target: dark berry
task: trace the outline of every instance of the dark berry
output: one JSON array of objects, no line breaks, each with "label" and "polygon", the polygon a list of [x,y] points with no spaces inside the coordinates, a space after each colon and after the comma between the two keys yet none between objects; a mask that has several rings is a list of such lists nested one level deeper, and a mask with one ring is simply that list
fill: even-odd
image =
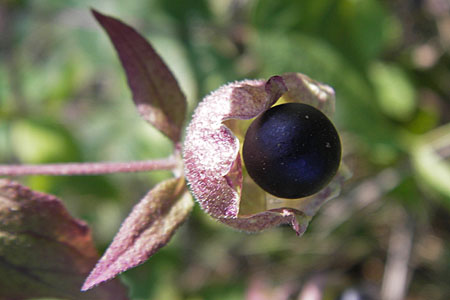
[{"label": "dark berry", "polygon": [[278,197],[291,199],[304,197],[314,194],[327,185],[337,172],[341,158],[341,145],[338,133],[330,120],[319,110],[309,105],[297,103],[288,103],[272,107],[263,113],[254,120],[248,129],[245,138],[243,148],[243,159],[249,175],[260,187],[269,193]]}]

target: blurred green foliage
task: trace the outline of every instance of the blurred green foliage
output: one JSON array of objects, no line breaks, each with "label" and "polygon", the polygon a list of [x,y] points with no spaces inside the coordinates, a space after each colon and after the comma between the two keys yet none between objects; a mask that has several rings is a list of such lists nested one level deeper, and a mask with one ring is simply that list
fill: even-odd
[{"label": "blurred green foliage", "polygon": [[[334,87],[337,95],[336,124],[342,135],[345,160],[355,174],[340,197],[329,203],[313,221],[305,236],[299,239],[286,227],[255,235],[236,232],[211,220],[197,208],[170,244],[143,265],[124,274],[122,278],[131,289],[132,299],[242,299],[256,288],[268,294],[284,287],[291,295],[297,295],[318,278],[324,279],[324,299],[344,299],[347,291],[356,291],[371,299],[384,297],[395,247],[392,236],[404,226],[403,237],[413,239],[412,247],[405,249],[408,280],[394,283],[404,287],[408,299],[450,299],[450,255],[450,160],[450,68],[449,1],[326,0],[320,1],[271,0],[97,1],[8,0],[0,2],[0,163],[40,163],[64,161],[115,161],[163,157],[170,153],[171,143],[140,119],[133,105],[119,62],[107,37],[90,15],[89,6],[120,18],[147,36],[175,74],[187,96],[191,112],[202,97],[224,83],[244,78],[264,78],[284,72],[300,72]],[[133,204],[155,183],[169,176],[168,172],[59,178],[44,176],[20,178],[29,187],[60,196],[74,215],[89,222],[100,250],[104,250]]]}]

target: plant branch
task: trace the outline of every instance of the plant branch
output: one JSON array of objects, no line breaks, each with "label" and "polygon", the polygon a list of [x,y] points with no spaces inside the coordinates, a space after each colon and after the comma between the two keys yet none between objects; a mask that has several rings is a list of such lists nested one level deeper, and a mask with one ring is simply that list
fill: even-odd
[{"label": "plant branch", "polygon": [[165,159],[141,161],[119,162],[80,163],[61,163],[53,164],[31,165],[0,165],[0,176],[12,176],[35,175],[91,175],[117,173],[142,172],[156,170],[170,170],[174,169],[178,166],[178,162],[173,156]]},{"label": "plant branch", "polygon": [[396,223],[393,226],[390,237],[386,263],[381,290],[381,299],[386,300],[399,300],[404,299],[408,289],[410,274],[409,264],[413,245],[414,231],[413,223],[410,217],[403,210],[396,214],[394,219]]}]

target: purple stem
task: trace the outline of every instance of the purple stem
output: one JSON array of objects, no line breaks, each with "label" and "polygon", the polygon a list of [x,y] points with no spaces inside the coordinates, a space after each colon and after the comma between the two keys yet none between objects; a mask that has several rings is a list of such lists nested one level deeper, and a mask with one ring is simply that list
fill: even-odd
[{"label": "purple stem", "polygon": [[90,175],[116,173],[139,172],[157,170],[171,170],[176,168],[178,164],[177,160],[171,157],[166,159],[142,161],[120,162],[79,163],[62,163],[54,164],[32,165],[0,165],[0,176],[12,176],[35,175]]}]

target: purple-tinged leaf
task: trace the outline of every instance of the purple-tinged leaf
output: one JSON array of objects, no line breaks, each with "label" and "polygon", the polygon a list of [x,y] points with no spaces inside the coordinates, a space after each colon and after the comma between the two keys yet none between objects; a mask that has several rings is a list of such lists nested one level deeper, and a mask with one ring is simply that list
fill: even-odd
[{"label": "purple-tinged leaf", "polygon": [[94,16],[107,33],[115,48],[118,54],[126,74],[129,86],[132,92],[134,102],[143,118],[158,129],[176,143],[180,141],[182,126],[185,118],[186,108],[186,100],[175,78],[162,60],[149,43],[135,30],[131,27],[116,19],[102,14],[94,10],[91,10]]},{"label": "purple-tinged leaf", "polygon": [[54,297],[68,299],[106,299],[127,299],[125,288],[117,280],[87,293],[82,293],[80,289],[84,279],[99,257],[93,244],[90,231],[86,224],[71,217],[59,199],[53,196],[33,191],[17,183],[7,180],[0,180],[0,299],[22,299],[46,297]]},{"label": "purple-tinged leaf", "polygon": [[104,255],[84,283],[82,290],[87,290],[100,283],[114,277],[120,273],[144,262],[159,249],[168,243],[175,231],[183,222],[187,217],[192,209],[193,203],[192,197],[186,188],[184,178],[175,178],[163,182],[159,184],[154,188],[137,204],[122,225],[118,233]]}]

